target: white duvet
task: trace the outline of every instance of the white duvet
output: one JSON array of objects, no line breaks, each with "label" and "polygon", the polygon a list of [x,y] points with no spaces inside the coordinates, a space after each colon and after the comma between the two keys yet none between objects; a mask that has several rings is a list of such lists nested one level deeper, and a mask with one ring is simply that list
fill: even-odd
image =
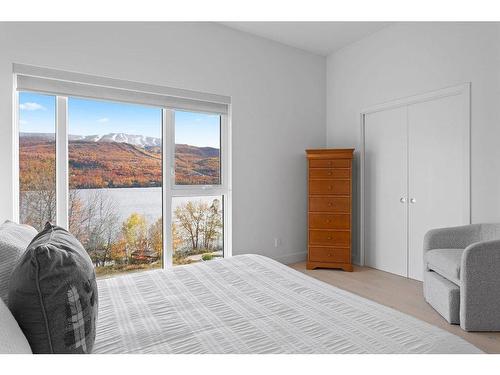
[{"label": "white duvet", "polygon": [[263,256],[243,255],[226,259],[176,267],[172,269],[142,272],[98,281],[99,295],[99,313],[94,353],[481,353],[478,349],[457,336],[404,314],[319,281]]}]

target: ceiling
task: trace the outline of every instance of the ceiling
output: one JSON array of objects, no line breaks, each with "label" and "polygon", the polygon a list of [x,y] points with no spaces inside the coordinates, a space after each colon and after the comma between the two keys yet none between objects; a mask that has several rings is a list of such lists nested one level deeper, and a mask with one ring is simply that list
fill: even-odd
[{"label": "ceiling", "polygon": [[225,26],[255,35],[297,48],[320,55],[326,56],[349,44],[361,39],[391,24],[390,22],[220,22]]}]

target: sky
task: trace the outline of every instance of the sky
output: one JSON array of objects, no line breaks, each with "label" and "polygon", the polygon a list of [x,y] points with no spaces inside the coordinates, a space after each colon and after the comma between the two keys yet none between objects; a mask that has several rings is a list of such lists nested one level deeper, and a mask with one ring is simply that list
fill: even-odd
[{"label": "sky", "polygon": [[[68,104],[69,133],[73,135],[101,135],[111,133],[123,133],[135,135],[142,135],[161,138],[161,110],[157,108],[132,104],[84,99],[69,97]],[[220,115],[179,111],[175,111],[175,142],[202,147],[220,147]],[[55,96],[45,95],[36,93],[20,92],[19,97],[19,120],[21,132],[28,132],[51,133],[55,132]]]}]

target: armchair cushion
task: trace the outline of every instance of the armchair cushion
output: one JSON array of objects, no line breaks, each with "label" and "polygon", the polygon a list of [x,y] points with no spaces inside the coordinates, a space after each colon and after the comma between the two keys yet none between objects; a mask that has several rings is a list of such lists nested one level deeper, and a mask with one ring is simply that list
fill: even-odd
[{"label": "armchair cushion", "polygon": [[455,284],[460,285],[460,272],[462,259],[462,255],[465,249],[434,249],[425,253],[425,261],[427,268],[434,271]]},{"label": "armchair cushion", "polygon": [[424,252],[433,249],[464,249],[468,246],[474,243],[482,240],[481,231],[482,233],[482,224],[471,224],[462,226],[446,228],[441,228],[429,230],[424,237]]}]

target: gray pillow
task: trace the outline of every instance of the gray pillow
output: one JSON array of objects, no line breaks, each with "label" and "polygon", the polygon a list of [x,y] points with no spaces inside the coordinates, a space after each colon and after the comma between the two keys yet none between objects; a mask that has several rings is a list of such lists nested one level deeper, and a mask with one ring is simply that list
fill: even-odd
[{"label": "gray pillow", "polygon": [[27,340],[13,316],[8,308],[0,298],[0,354],[31,354],[32,352]]},{"label": "gray pillow", "polygon": [[36,236],[37,232],[33,227],[26,225],[21,225],[10,221],[6,221],[0,225],[0,297],[7,305],[8,299],[8,285],[11,274],[21,254],[26,250],[32,239]]},{"label": "gray pillow", "polygon": [[9,291],[9,307],[26,337],[34,353],[90,353],[94,346],[98,301],[96,280],[93,265],[87,253],[78,240],[64,229],[47,223],[43,231],[35,237],[17,264],[11,276]]}]

